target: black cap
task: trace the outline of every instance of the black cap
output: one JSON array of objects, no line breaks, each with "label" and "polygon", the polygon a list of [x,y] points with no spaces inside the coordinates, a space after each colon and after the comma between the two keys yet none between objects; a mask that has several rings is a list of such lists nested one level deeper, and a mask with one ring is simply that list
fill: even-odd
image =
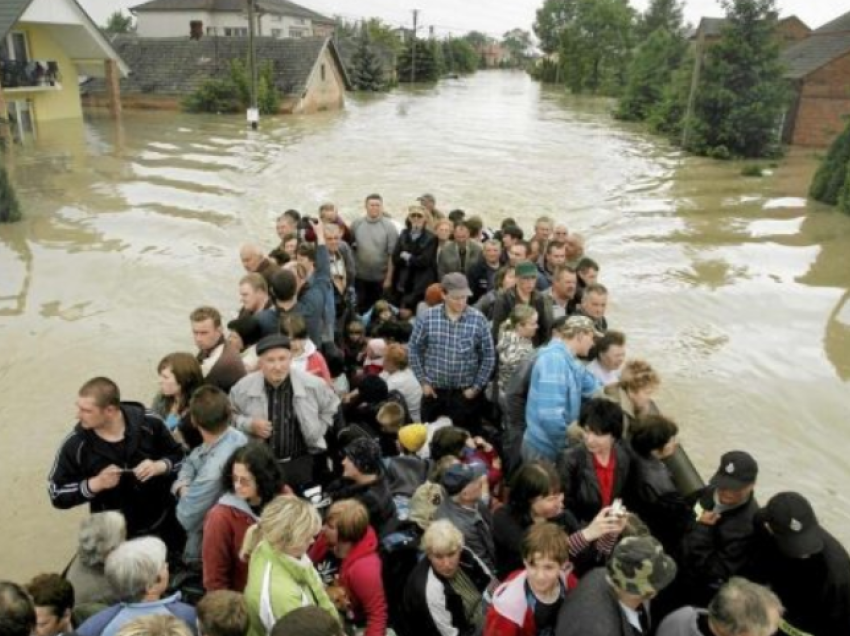
[{"label": "black cap", "polygon": [[268,351],[275,349],[282,348],[287,350],[291,349],[290,340],[288,337],[281,335],[269,335],[260,340],[256,347],[256,351],[258,355],[262,355]]},{"label": "black cap", "polygon": [[770,529],[780,551],[790,558],[803,558],[821,552],[824,544],[822,531],[810,503],[801,495],[795,492],[782,492],[771,498],[764,510],[763,517]]},{"label": "black cap", "polygon": [[740,490],[756,482],[758,471],[758,466],[755,460],[750,454],[743,451],[729,451],[722,456],[717,471],[710,482],[718,488],[725,490]]}]

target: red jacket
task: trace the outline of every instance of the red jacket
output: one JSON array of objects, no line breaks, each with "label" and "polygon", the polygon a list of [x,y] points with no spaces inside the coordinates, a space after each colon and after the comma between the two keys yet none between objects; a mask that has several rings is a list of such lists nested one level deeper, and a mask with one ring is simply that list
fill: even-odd
[{"label": "red jacket", "polygon": [[226,493],[207,514],[204,525],[202,550],[203,568],[203,584],[206,591],[230,590],[242,593],[246,585],[248,573],[248,563],[240,559],[239,554],[247,529],[257,521],[246,504],[230,493]]},{"label": "red jacket", "polygon": [[[366,624],[364,636],[384,636],[387,629],[388,612],[383,584],[380,558],[378,554],[378,540],[374,529],[369,525],[365,536],[356,544],[340,564],[339,583],[347,590],[351,604],[351,612],[356,623],[365,620]],[[329,549],[322,534],[309,551],[310,558],[315,562],[321,561]]]},{"label": "red jacket", "polygon": [[[527,572],[523,569],[513,573],[496,590],[493,596],[493,601],[486,614],[483,636],[536,636],[537,631],[533,609],[528,606],[526,590]],[[562,582],[567,590],[572,590],[577,584],[577,579],[570,573]]]}]

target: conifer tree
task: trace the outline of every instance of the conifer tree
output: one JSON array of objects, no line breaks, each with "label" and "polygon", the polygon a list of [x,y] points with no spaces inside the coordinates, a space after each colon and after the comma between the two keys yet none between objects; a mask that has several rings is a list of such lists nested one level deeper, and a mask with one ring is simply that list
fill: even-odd
[{"label": "conifer tree", "polygon": [[[427,40],[416,40],[415,45],[416,64],[415,71],[415,82],[433,82],[439,79],[439,71],[434,59],[433,48]],[[411,82],[413,77],[412,61],[413,57],[414,42],[412,38],[406,45],[399,59],[398,66],[398,78],[400,82]]]},{"label": "conifer tree", "polygon": [[844,131],[836,138],[814,176],[810,189],[810,196],[814,199],[832,205],[841,204],[842,209],[850,212],[850,186],[847,179],[850,166],[850,123]]},{"label": "conifer tree", "polygon": [[0,165],[0,223],[13,223],[21,220],[21,214],[20,205],[13,186],[3,165]]},{"label": "conifer tree", "polygon": [[627,82],[615,113],[618,118],[631,121],[643,121],[648,117],[652,109],[663,100],[665,86],[671,81],[672,73],[681,63],[686,47],[684,40],[660,26],[650,36],[638,49],[629,67]]},{"label": "conifer tree", "polygon": [[355,53],[352,57],[352,68],[351,78],[354,90],[378,92],[386,89],[383,64],[371,47],[371,39],[365,23],[361,28]]}]

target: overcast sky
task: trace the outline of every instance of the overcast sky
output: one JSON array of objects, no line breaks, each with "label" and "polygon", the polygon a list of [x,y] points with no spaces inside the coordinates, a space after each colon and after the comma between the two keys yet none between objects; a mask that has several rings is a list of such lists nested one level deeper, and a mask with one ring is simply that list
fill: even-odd
[{"label": "overcast sky", "polygon": [[[348,19],[376,16],[396,25],[412,23],[412,9],[420,9],[420,25],[426,26],[434,25],[438,34],[462,34],[474,29],[496,36],[514,27],[530,30],[537,8],[543,4],[542,0],[405,0],[304,0],[299,4],[328,15],[340,15]],[[850,8],[829,0],[777,0],[782,16],[796,15],[813,28],[820,26]],[[97,22],[101,24],[116,7],[125,8],[142,4],[145,0],[79,0]],[[695,24],[701,16],[722,16],[723,12],[717,0],[686,0],[685,18]],[[650,0],[630,0],[638,10],[644,10]]]}]

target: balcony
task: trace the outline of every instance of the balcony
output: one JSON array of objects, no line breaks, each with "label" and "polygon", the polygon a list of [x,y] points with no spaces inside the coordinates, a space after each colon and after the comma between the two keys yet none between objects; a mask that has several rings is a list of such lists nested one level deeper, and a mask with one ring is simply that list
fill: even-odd
[{"label": "balcony", "polygon": [[58,63],[54,61],[42,60],[20,61],[0,60],[0,83],[5,92],[21,91],[61,90],[60,82],[61,78],[58,67]]}]

